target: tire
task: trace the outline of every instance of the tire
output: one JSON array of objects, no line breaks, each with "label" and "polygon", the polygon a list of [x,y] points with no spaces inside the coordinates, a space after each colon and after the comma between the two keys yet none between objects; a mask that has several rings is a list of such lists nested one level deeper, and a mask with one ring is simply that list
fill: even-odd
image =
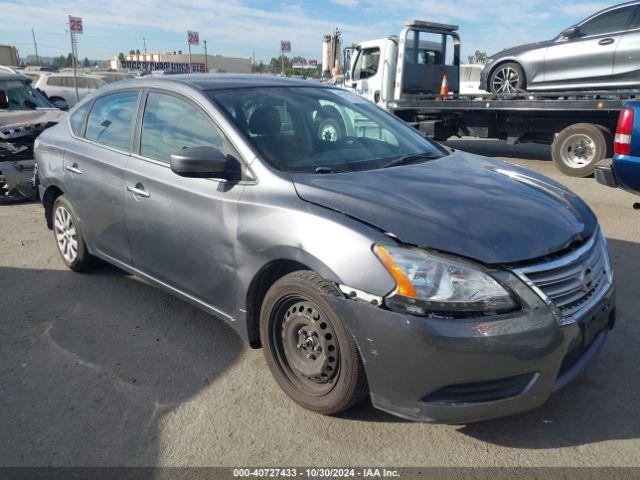
[{"label": "tire", "polygon": [[271,372],[281,389],[294,401],[305,408],[320,413],[330,415],[343,411],[360,402],[369,393],[363,364],[356,345],[339,316],[322,295],[342,296],[337,289],[314,272],[305,270],[291,273],[278,280],[268,291],[262,304],[260,316],[260,335],[267,363]]},{"label": "tire", "polygon": [[607,140],[609,136],[603,128],[597,125],[584,123],[569,126],[560,132],[553,141],[551,149],[552,158],[559,170],[568,176],[579,177],[584,177],[592,175],[598,162],[605,158],[609,149]]},{"label": "tire", "polygon": [[345,124],[339,112],[335,107],[329,106],[324,106],[319,110],[317,119],[315,123],[316,134],[317,138],[321,140],[334,142],[339,141],[345,137],[347,133]]},{"label": "tire", "polygon": [[526,91],[526,82],[524,70],[522,68],[518,63],[512,62],[507,62],[497,66],[490,75],[488,88],[491,93],[514,94],[524,91]]},{"label": "tire", "polygon": [[74,210],[69,200],[65,195],[61,195],[55,200],[52,211],[53,225],[53,232],[59,252],[66,266],[72,270],[78,272],[86,272],[93,268],[97,263],[97,259],[88,252],[85,241]]}]

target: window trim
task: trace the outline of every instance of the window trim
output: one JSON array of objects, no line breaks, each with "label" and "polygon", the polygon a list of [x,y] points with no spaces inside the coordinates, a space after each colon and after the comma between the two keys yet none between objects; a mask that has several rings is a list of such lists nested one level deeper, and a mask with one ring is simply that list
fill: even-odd
[{"label": "window trim", "polygon": [[[143,119],[149,93],[155,92],[175,97],[188,103],[199,109],[220,132],[232,146],[236,152],[238,156],[237,160],[241,162],[243,166],[242,172],[243,172],[242,178],[236,183],[241,184],[257,184],[257,177],[250,164],[245,158],[237,144],[230,137],[225,130],[215,118],[202,103],[180,92],[154,86],[143,88],[138,107],[138,112],[134,128],[133,143],[130,153],[131,157],[170,169],[170,163],[144,156],[140,152],[142,127]],[[208,180],[219,182],[228,182],[224,179],[208,178]],[[212,101],[210,105],[214,105]]]}]

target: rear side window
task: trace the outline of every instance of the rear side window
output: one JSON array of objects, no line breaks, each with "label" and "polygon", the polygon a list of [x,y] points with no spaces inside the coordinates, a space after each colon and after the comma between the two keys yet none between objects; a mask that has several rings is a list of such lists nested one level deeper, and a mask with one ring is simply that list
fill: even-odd
[{"label": "rear side window", "polygon": [[104,96],[95,100],[87,121],[85,138],[105,145],[128,151],[130,143],[137,110],[139,91],[125,91]]},{"label": "rear side window", "polygon": [[169,163],[171,154],[188,147],[207,146],[212,146],[224,151],[224,136],[203,111],[188,101],[172,95],[156,92],[149,92],[147,99],[143,120],[141,135],[140,154],[146,157]]},{"label": "rear side window", "polygon": [[71,114],[70,119],[70,123],[71,129],[74,135],[78,136],[82,136],[83,131],[86,117],[88,112],[91,105],[91,102],[86,103]]},{"label": "rear side window", "polygon": [[49,77],[47,80],[47,85],[54,86],[62,86],[62,83],[63,77]]},{"label": "rear side window", "polygon": [[579,31],[580,36],[589,36],[624,31],[636,7],[635,5],[631,5],[631,6],[619,8],[609,12],[604,13],[581,25]]}]

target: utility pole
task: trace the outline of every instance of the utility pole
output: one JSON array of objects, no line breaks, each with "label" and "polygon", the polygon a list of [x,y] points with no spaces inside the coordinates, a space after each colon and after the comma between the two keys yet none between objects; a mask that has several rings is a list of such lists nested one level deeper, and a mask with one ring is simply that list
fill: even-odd
[{"label": "utility pole", "polygon": [[205,73],[209,73],[208,66],[207,46],[207,42],[205,39],[204,42],[203,40],[204,44],[205,64]]},{"label": "utility pole", "polygon": [[146,39],[144,36],[143,39],[143,43],[145,56],[147,53],[146,43]]},{"label": "utility pole", "polygon": [[34,29],[32,27],[32,33],[34,45],[36,60],[37,65],[39,66],[40,64],[38,53],[37,46]]},{"label": "utility pole", "polygon": [[255,48],[253,48],[252,51],[252,56],[251,73],[254,74],[255,72]]},{"label": "utility pole", "polygon": [[188,46],[189,65],[189,74],[191,74],[193,73],[192,66],[192,62],[191,47],[191,43],[189,43]]}]

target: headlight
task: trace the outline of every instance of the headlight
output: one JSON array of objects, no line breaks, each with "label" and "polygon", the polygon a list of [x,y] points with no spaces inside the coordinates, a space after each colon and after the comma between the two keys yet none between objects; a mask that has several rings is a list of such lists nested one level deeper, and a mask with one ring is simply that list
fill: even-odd
[{"label": "headlight", "polygon": [[430,254],[420,249],[385,245],[374,245],[374,252],[397,282],[396,290],[384,300],[390,308],[406,311],[413,314],[424,315],[430,312],[436,313],[469,313],[496,314],[517,309],[518,305],[509,292],[493,278],[479,269],[463,263]]}]

